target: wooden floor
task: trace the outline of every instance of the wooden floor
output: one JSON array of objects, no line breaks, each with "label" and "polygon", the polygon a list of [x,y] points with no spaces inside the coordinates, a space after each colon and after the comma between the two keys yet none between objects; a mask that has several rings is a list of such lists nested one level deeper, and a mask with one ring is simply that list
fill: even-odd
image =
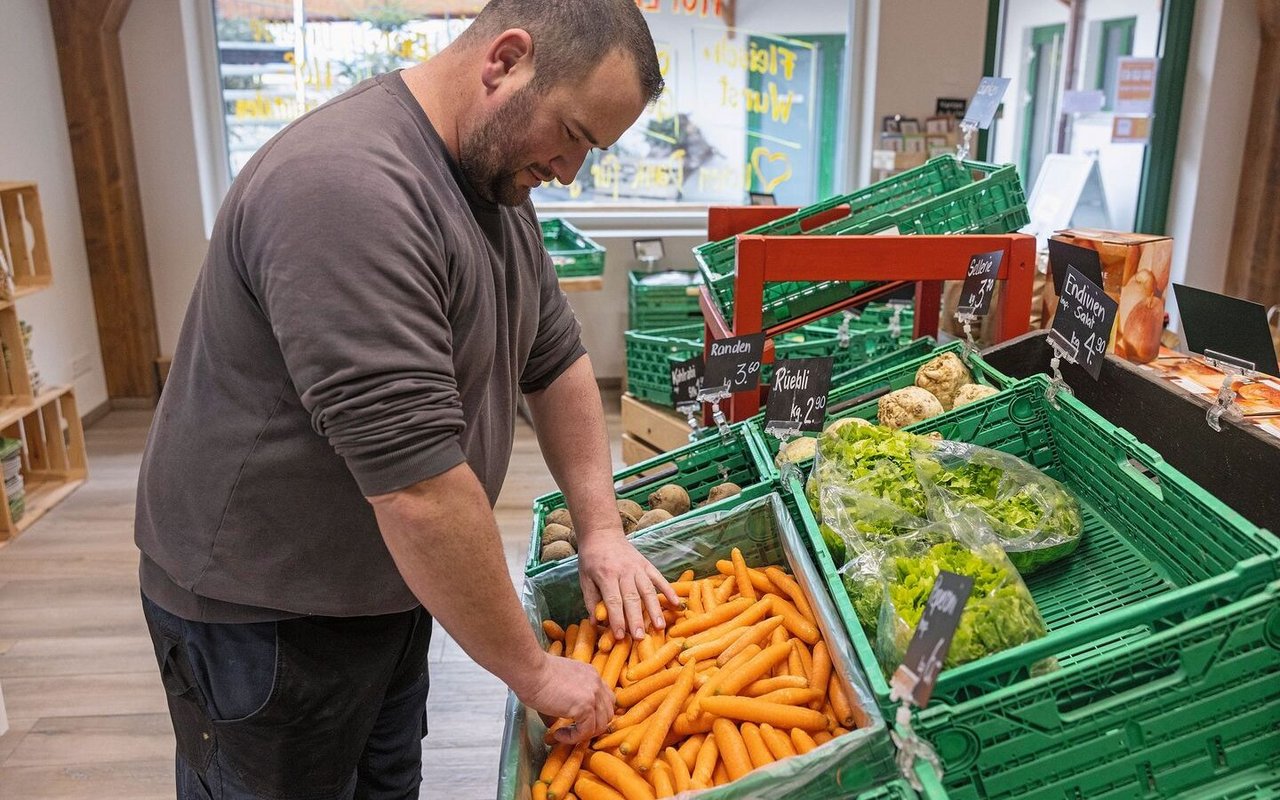
[{"label": "wooden floor", "polygon": [[[87,431],[91,481],[16,540],[0,549],[0,682],[11,730],[0,738],[0,799],[63,798],[139,800],[173,797],[173,738],[154,659],[138,602],[137,555],[132,540],[135,486],[150,413],[114,412]],[[477,667],[437,626],[431,653],[432,690],[428,708],[430,733],[424,745],[424,797],[494,798],[506,691],[500,682]],[[532,498],[553,488],[530,429],[519,422],[510,472],[496,511],[511,573],[518,580],[526,554]],[[616,394],[607,400],[615,464],[619,464]]]}]

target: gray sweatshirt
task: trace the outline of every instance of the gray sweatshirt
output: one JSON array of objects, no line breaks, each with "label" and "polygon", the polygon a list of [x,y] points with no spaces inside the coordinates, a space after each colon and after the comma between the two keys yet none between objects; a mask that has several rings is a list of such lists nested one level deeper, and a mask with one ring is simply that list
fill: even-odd
[{"label": "gray sweatshirt", "polygon": [[238,175],[219,213],[147,444],[138,489],[135,531],[143,592],[175,615],[208,622],[260,621],[299,615],[356,616],[399,612],[418,604],[389,557],[366,497],[400,490],[467,462],[495,503],[511,454],[517,393],[542,390],[583,354],[578,323],[560,289],[531,204],[507,209],[476,198],[398,73],[369,80],[295,122],[261,149]]}]

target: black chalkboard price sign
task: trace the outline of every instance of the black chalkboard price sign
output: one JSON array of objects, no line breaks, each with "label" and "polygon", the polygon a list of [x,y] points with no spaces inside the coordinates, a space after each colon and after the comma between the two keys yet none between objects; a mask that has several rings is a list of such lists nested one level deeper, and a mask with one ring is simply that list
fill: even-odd
[{"label": "black chalkboard price sign", "polygon": [[763,333],[712,341],[707,351],[706,376],[700,395],[704,399],[727,391],[731,394],[758,388],[765,337]]},{"label": "black chalkboard price sign", "polygon": [[989,313],[997,276],[1003,259],[1004,251],[994,251],[974,255],[970,259],[957,308],[958,314],[976,317],[983,316]]},{"label": "black chalkboard price sign", "polygon": [[826,404],[832,376],[833,361],[831,357],[776,361],[766,409],[766,426],[778,427],[798,431],[821,431],[826,417]]},{"label": "black chalkboard price sign", "polygon": [[1065,358],[1085,368],[1096,381],[1099,377],[1119,304],[1107,295],[1102,288],[1088,279],[1074,267],[1069,267],[1064,277],[1056,314],[1048,338],[1049,342],[1057,347]]},{"label": "black chalkboard price sign", "polygon": [[975,584],[973,578],[945,571],[939,571],[919,622],[910,641],[903,661],[892,676],[891,684],[898,698],[910,698],[917,707],[924,708],[928,703],[959,623],[963,610]]},{"label": "black chalkboard price sign", "polygon": [[698,402],[698,396],[703,384],[704,376],[703,359],[699,356],[671,365],[672,405],[676,407]]}]

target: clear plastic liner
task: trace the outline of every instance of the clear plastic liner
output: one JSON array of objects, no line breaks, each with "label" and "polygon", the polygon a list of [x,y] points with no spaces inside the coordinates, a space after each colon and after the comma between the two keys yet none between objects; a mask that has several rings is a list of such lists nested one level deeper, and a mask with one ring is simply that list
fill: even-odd
[{"label": "clear plastic liner", "polygon": [[[896,775],[888,732],[835,609],[778,493],[773,493],[730,510],[692,518],[633,538],[633,543],[670,580],[688,568],[699,578],[716,574],[716,560],[729,559],[732,548],[741,548],[747,564],[786,566],[807,595],[832,656],[833,669],[857,699],[858,728],[811,751],[758,769],[726,786],[678,795],[706,800],[751,797],[783,797],[794,800],[852,796],[895,779]],[[497,795],[500,800],[531,797],[530,787],[549,749],[541,741],[546,728],[539,717],[509,695]],[[540,622],[546,618],[565,624],[585,616],[575,556],[538,575],[527,578],[521,594],[526,613],[542,643],[547,644]]]}]

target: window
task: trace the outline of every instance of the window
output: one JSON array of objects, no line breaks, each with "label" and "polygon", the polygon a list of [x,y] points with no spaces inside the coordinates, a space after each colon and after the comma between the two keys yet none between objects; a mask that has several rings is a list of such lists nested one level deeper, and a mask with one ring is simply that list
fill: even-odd
[{"label": "window", "polygon": [[[804,204],[831,193],[837,145],[841,134],[845,3],[833,0],[812,3],[816,8],[797,13],[760,0],[635,0],[649,22],[667,84],[663,94],[609,152],[593,151],[570,186],[548,183],[534,192],[538,204],[743,203],[751,191],[773,194],[782,204]],[[212,0],[216,32],[218,84],[228,171],[232,178],[260,146],[295,118],[371,76],[427,60],[456,38],[485,3],[477,0]]]},{"label": "window", "polygon": [[1116,70],[1119,57],[1132,55],[1137,17],[1107,20],[1100,22],[1099,49],[1095,88],[1103,91],[1106,97],[1104,110],[1110,110],[1113,106],[1116,87]]}]

